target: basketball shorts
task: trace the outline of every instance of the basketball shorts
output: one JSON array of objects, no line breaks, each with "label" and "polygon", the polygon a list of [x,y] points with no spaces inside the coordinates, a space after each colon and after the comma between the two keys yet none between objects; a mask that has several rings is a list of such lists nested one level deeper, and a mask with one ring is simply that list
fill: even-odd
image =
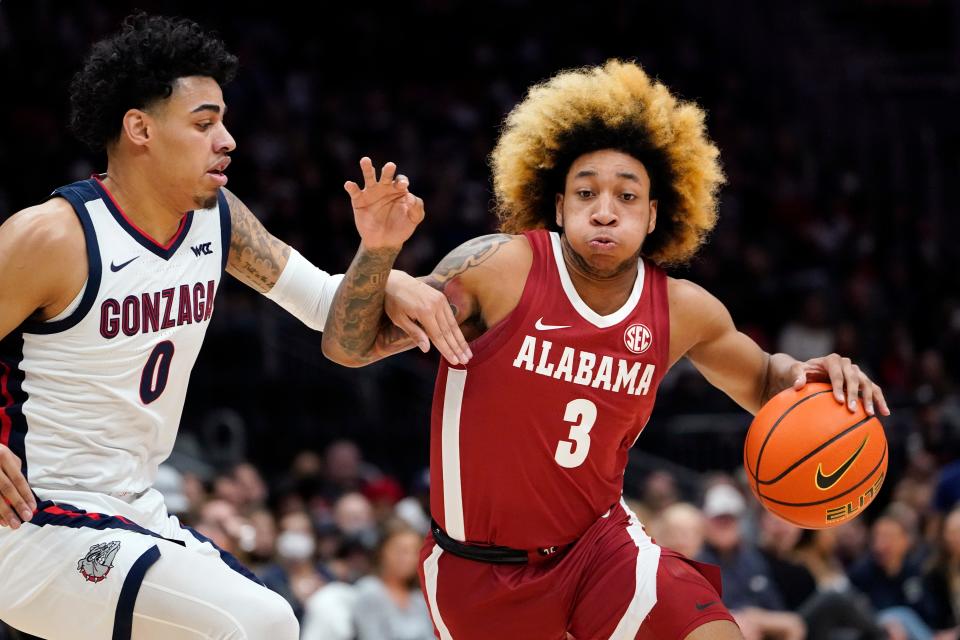
[{"label": "basketball shorts", "polygon": [[677,552],[658,546],[648,537],[634,514],[621,502],[594,523],[580,539],[548,560],[526,564],[493,564],[459,557],[442,550],[429,535],[421,552],[420,578],[438,639],[445,640],[487,639],[562,640],[569,635],[578,640],[616,639],[627,640],[681,640],[705,622],[734,619],[721,601],[720,568],[688,559]]},{"label": "basketball shorts", "polygon": [[297,639],[299,628],[288,602],[266,588],[231,555],[166,513],[160,494],[152,489],[132,503],[106,495],[80,492],[39,492],[38,508],[32,519],[16,530],[0,527],[0,620],[20,631],[46,639],[97,640],[123,639],[166,640],[248,638]]}]

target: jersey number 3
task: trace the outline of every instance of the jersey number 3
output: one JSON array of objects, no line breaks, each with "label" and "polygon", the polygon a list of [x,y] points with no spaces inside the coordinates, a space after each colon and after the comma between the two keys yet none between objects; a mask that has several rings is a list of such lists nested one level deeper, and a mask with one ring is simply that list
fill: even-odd
[{"label": "jersey number 3", "polygon": [[575,423],[570,426],[569,440],[561,440],[558,444],[555,455],[556,462],[561,466],[567,468],[574,468],[580,466],[585,460],[589,451],[591,440],[589,434],[596,420],[597,414],[597,407],[592,401],[584,399],[574,399],[567,404],[564,417],[565,421]]},{"label": "jersey number 3", "polygon": [[171,341],[167,340],[157,344],[149,356],[142,372],[140,384],[140,398],[145,405],[153,402],[161,396],[168,382],[170,365],[175,351],[174,345]]}]

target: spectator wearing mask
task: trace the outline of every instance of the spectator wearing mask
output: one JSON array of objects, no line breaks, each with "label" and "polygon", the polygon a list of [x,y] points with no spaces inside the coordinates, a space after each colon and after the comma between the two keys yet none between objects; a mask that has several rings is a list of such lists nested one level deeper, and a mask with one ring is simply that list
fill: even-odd
[{"label": "spectator wearing mask", "polygon": [[280,531],[276,541],[277,562],[264,568],[260,576],[266,586],[284,597],[290,604],[298,618],[302,618],[304,603],[329,580],[321,571],[315,560],[315,533],[309,516],[303,511],[286,514],[280,521]]}]

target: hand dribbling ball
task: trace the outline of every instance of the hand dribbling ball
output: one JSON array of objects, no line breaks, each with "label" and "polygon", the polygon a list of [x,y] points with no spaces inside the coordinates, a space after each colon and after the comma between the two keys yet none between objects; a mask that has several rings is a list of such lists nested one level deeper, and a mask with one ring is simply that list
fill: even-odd
[{"label": "hand dribbling ball", "polygon": [[859,401],[853,413],[834,397],[831,385],[823,383],[809,383],[798,391],[792,388],[782,391],[765,404],[752,421],[745,440],[744,462],[751,488],[762,505],[777,516],[800,527],[814,529],[834,527],[859,515],[877,495],[885,477],[888,459],[887,442],[882,424],[877,417],[868,415]]}]

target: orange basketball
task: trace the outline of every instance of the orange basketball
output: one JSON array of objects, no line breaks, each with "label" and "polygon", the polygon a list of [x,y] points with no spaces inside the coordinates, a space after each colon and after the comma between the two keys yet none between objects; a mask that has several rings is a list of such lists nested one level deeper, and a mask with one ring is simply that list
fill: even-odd
[{"label": "orange basketball", "polygon": [[747,434],[744,449],[744,462],[752,490],[764,507],[781,518],[798,526],[812,529],[833,527],[859,515],[876,496],[883,482],[887,468],[887,443],[881,422],[874,416],[867,415],[860,401],[856,412],[851,412],[834,398],[831,385],[823,383],[809,383],[799,391],[789,388],[779,393],[763,406],[752,422]]}]

